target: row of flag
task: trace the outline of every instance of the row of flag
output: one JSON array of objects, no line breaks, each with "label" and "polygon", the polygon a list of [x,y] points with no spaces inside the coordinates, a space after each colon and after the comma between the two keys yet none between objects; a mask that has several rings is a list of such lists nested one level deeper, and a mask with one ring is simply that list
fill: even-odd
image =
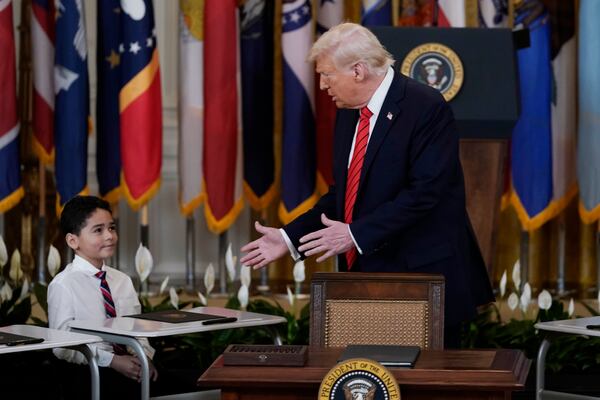
[{"label": "row of flag", "polygon": [[[115,204],[123,193],[134,210],[146,203],[159,187],[162,153],[162,114],[160,77],[152,2],[147,0],[126,1],[106,0],[98,4],[98,85],[96,130],[99,194]],[[87,193],[87,159],[88,137],[92,130],[89,103],[88,52],[86,37],[84,1],[80,0],[32,0],[31,17],[33,80],[33,147],[40,160],[46,164],[54,163],[58,210],[74,195]]]},{"label": "row of flag", "polygon": [[[279,217],[285,224],[312,206],[331,182],[332,133],[336,109],[324,92],[319,92],[313,66],[304,59],[316,37],[347,18],[344,0],[248,0],[239,5],[235,0],[179,0],[179,200],[182,213],[190,216],[202,203],[209,228],[218,234],[229,228],[243,208],[244,198],[256,210],[267,208],[279,194]],[[600,110],[596,99],[600,91],[598,29],[594,21],[600,14],[600,5],[595,0],[579,0],[579,27],[575,27],[575,1],[525,0],[514,9],[514,23],[530,29],[531,47],[518,51],[522,113],[511,138],[510,185],[506,198],[515,206],[524,229],[534,230],[559,213],[580,189],[580,214],[586,223],[600,218],[600,185],[595,182],[600,173],[600,162],[594,151],[599,148]],[[145,204],[160,187],[162,136],[160,72],[151,0],[104,0],[98,4],[98,79],[96,122],[99,193],[114,204],[123,195],[135,210]],[[77,193],[86,193],[87,138],[92,129],[89,114],[89,90],[83,0],[32,0],[33,87],[33,121],[34,149],[43,162],[54,163],[60,204]],[[0,85],[3,101],[0,109],[0,212],[10,208],[23,194],[19,181],[18,130],[16,111],[14,41],[10,0],[0,0],[0,45],[7,56],[0,60]],[[362,0],[362,24],[377,25],[464,27],[466,22],[465,0]],[[509,26],[509,0],[479,0],[479,24],[488,28]],[[578,93],[579,113],[574,107]]]}]

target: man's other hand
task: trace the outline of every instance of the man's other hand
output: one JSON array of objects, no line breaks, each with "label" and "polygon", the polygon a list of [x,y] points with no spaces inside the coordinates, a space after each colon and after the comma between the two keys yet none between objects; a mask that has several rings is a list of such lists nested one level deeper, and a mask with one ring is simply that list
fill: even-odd
[{"label": "man's other hand", "polygon": [[317,258],[317,262],[321,262],[330,257],[347,252],[354,246],[349,230],[348,225],[342,222],[331,220],[326,217],[325,214],[321,214],[321,221],[326,227],[320,230],[308,234],[299,239],[302,244],[298,250],[308,256],[320,253],[325,253]]}]

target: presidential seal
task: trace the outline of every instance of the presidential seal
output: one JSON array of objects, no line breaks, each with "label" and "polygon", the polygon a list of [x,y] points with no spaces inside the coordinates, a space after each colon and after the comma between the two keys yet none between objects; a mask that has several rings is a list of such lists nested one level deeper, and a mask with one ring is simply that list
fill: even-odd
[{"label": "presidential seal", "polygon": [[400,400],[400,391],[397,382],[391,373],[384,367],[373,360],[356,358],[343,361],[334,366],[326,375],[323,380],[319,389],[319,400]]},{"label": "presidential seal", "polygon": [[446,100],[448,101],[455,97],[462,85],[464,76],[464,71],[462,63],[457,54],[451,48],[439,43],[427,43],[417,47],[410,51],[403,61],[401,67],[401,73],[440,91]]}]

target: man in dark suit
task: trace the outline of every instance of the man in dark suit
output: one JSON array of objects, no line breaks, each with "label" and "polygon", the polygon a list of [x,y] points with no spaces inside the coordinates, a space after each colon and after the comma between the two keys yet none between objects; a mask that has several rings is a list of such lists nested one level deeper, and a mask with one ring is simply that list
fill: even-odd
[{"label": "man in dark suit", "polygon": [[445,317],[445,342],[447,347],[458,347],[460,323],[474,317],[477,306],[494,300],[486,270],[467,215],[463,175],[459,159],[458,137],[452,111],[439,92],[408,78],[393,70],[394,60],[369,30],[357,24],[343,23],[329,30],[313,45],[308,60],[315,61],[321,89],[326,90],[339,109],[336,121],[334,143],[334,183],[313,208],[280,230],[256,224],[256,230],[264,236],[242,247],[242,251],[247,253],[240,262],[259,269],[289,252],[294,259],[319,254],[317,262],[338,254],[339,271],[442,273],[446,280]]}]

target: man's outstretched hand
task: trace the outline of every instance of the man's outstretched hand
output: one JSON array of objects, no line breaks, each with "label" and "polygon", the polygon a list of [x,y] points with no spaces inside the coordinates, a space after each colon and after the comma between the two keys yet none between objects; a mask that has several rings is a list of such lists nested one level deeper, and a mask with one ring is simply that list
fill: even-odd
[{"label": "man's outstretched hand", "polygon": [[282,235],[278,229],[264,226],[255,221],[255,229],[263,236],[251,242],[242,247],[241,251],[246,254],[239,261],[244,265],[259,269],[276,260],[283,256],[289,252],[288,248]]},{"label": "man's outstretched hand", "polygon": [[325,214],[321,214],[321,221],[326,227],[317,231],[308,234],[299,239],[302,244],[298,250],[308,256],[320,253],[325,253],[317,258],[317,262],[321,262],[332,256],[346,252],[355,246],[346,223],[328,219]]}]

